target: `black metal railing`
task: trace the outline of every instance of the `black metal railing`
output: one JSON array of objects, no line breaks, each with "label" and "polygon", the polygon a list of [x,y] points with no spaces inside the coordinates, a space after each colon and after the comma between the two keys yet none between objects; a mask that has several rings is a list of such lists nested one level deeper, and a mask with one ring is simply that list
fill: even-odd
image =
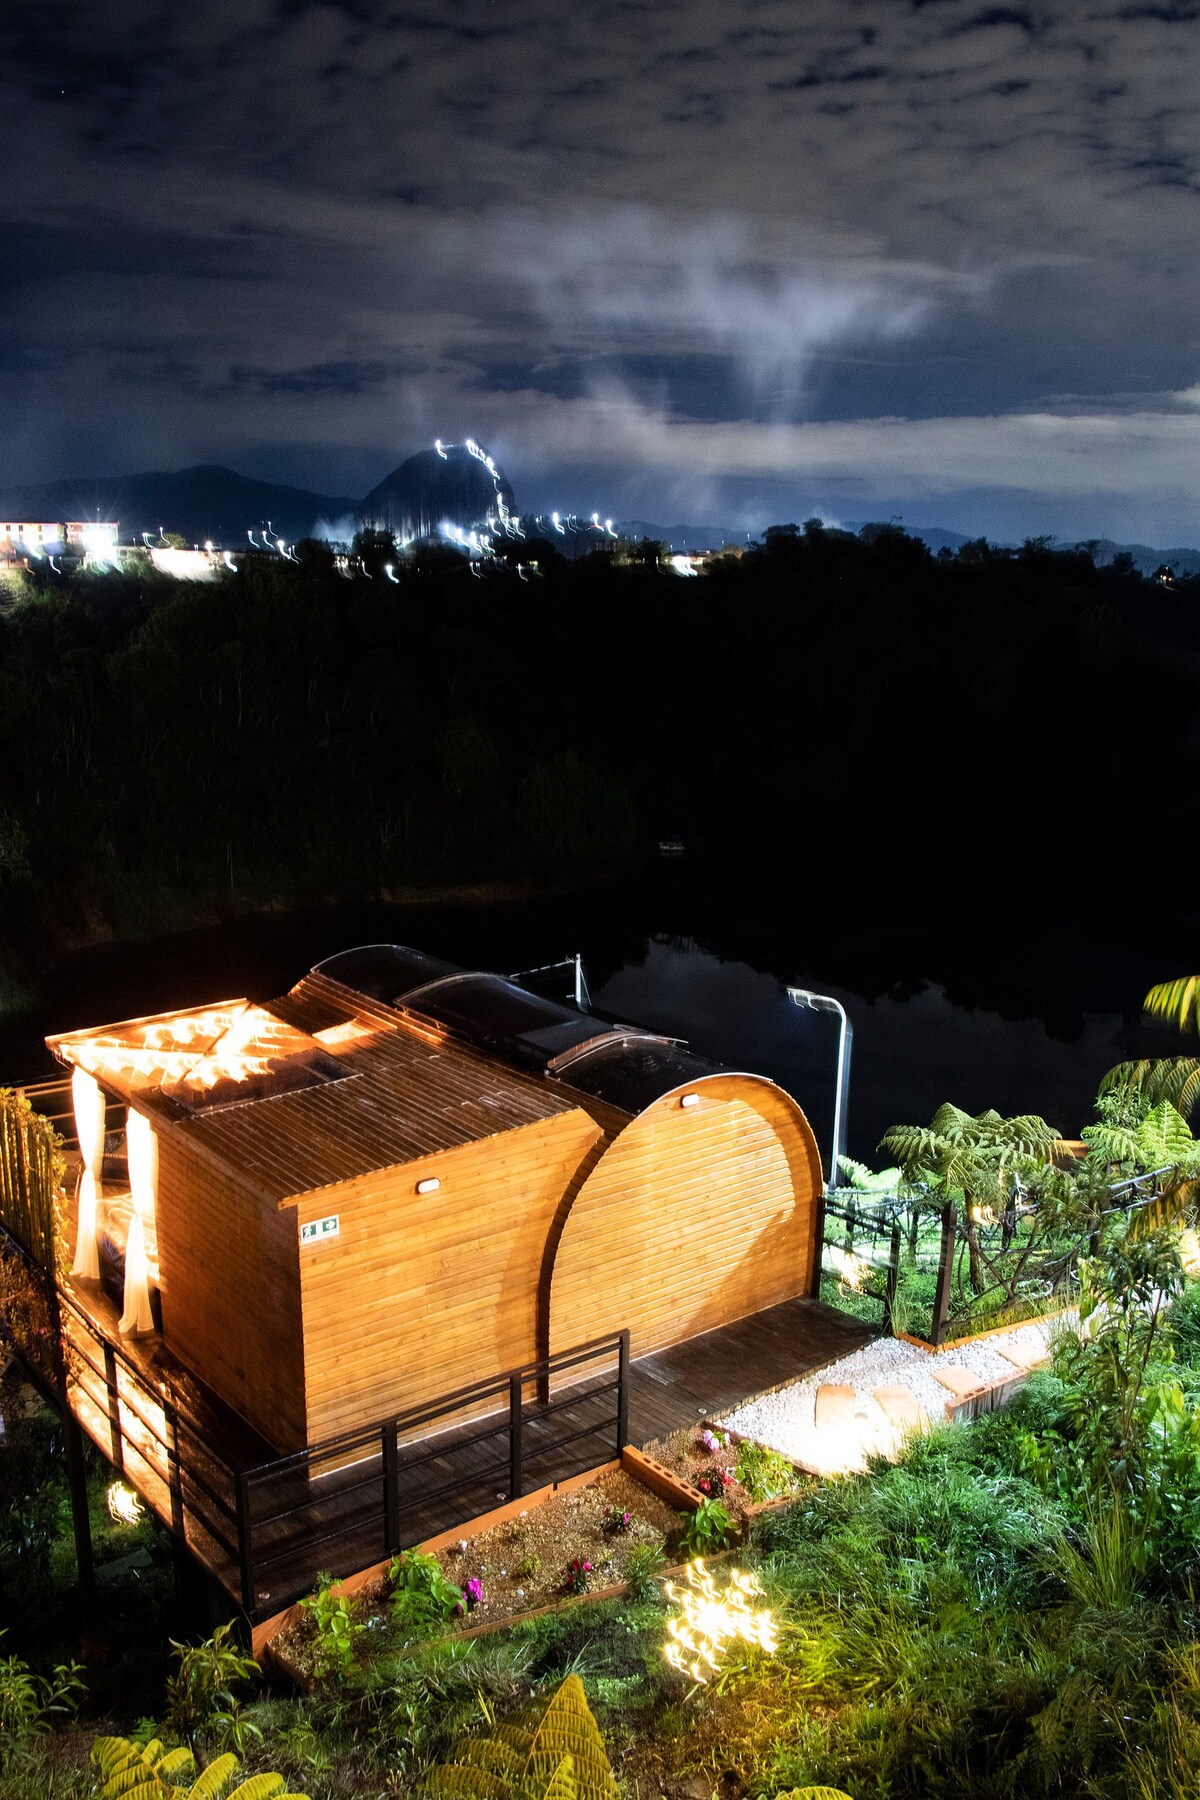
[{"label": "black metal railing", "polygon": [[504,1373],[240,1474],[238,1481],[242,1604],[253,1618],[281,1609],[311,1589],[321,1572],[345,1573],[385,1559],[407,1546],[447,1531],[500,1504],[620,1455],[627,1435],[629,1333],[623,1332]]},{"label": "black metal railing", "polygon": [[839,1188],[826,1195],[820,1259],[820,1296],[885,1331],[903,1331],[933,1345],[994,1325],[1013,1324],[1072,1302],[1078,1292],[1079,1262],[1095,1252],[1107,1223],[1151,1203],[1161,1191],[1165,1168],[1115,1183],[1104,1192],[1103,1204],[1087,1220],[1058,1225],[1044,1208],[1015,1190],[1006,1206],[965,1214],[959,1206],[917,1189],[897,1196]]},{"label": "black metal railing", "polygon": [[527,1493],[621,1455],[628,1434],[629,1333],[617,1333],[454,1391],[285,1457],[240,1467],[213,1442],[222,1435],[188,1393],[187,1372],[176,1366],[179,1381],[145,1370],[77,1299],[0,1226],[0,1337],[13,1349],[52,1404],[73,1414],[107,1460],[256,1621],[309,1592],[321,1572],[352,1573]]}]

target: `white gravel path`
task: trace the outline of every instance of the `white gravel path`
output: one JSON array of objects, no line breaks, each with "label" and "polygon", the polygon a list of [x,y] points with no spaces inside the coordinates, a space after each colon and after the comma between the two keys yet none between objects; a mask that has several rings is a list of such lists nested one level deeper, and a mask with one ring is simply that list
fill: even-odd
[{"label": "white gravel path", "polygon": [[[933,1423],[942,1421],[951,1392],[931,1373],[939,1360],[968,1369],[984,1385],[1016,1374],[1015,1366],[1000,1353],[1008,1346],[1048,1356],[1053,1335],[1064,1327],[1058,1319],[1034,1321],[997,1336],[938,1353],[891,1338],[881,1338],[855,1352],[780,1389],[746,1403],[724,1415],[718,1423],[745,1436],[752,1437],[820,1473],[861,1468],[867,1454],[893,1454],[900,1446],[895,1430],[872,1393],[876,1387],[900,1384],[908,1388]],[[854,1423],[851,1428],[816,1428],[813,1415],[817,1390],[826,1384],[848,1385],[855,1391]]]}]

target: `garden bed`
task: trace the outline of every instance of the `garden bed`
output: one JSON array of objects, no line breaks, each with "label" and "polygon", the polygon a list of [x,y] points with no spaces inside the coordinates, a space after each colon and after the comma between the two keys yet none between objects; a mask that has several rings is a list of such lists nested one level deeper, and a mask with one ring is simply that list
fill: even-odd
[{"label": "garden bed", "polygon": [[[731,1432],[721,1426],[703,1426],[687,1427],[645,1446],[646,1451],[681,1480],[710,1498],[719,1498],[736,1526],[741,1530],[762,1507],[794,1496],[811,1482],[809,1476],[790,1465],[790,1480],[784,1467],[773,1465],[770,1472],[777,1478],[766,1487],[759,1485],[758,1497],[737,1477],[739,1446],[748,1433]],[[712,1448],[704,1439],[718,1440]]]},{"label": "garden bed", "polygon": [[[364,1628],[357,1641],[360,1652],[373,1656],[402,1648],[418,1636],[443,1636],[500,1624],[560,1604],[588,1591],[621,1589],[629,1577],[631,1560],[648,1564],[647,1574],[662,1572],[672,1555],[685,1519],[620,1467],[605,1469],[594,1481],[548,1497],[474,1535],[439,1545],[435,1553],[445,1579],[464,1591],[465,1611],[432,1633],[417,1633],[391,1619],[387,1575],[381,1574],[348,1599],[354,1625]],[[316,1673],[314,1632],[310,1616],[300,1611],[270,1641],[270,1656],[300,1687],[310,1686]],[[591,1566],[569,1573],[572,1562]]]}]

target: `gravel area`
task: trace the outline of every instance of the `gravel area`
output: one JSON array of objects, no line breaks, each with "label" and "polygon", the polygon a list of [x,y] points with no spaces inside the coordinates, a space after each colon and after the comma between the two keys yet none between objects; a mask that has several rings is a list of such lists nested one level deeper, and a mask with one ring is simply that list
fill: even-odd
[{"label": "gravel area", "polygon": [[[981,1386],[1016,1374],[1013,1363],[1001,1353],[1007,1346],[1048,1355],[1052,1334],[1063,1328],[1059,1320],[1038,1320],[999,1335],[939,1353],[885,1337],[773,1393],[761,1397],[723,1415],[721,1425],[766,1444],[820,1474],[862,1469],[867,1455],[892,1455],[903,1440],[872,1393],[878,1386],[906,1386],[933,1422],[942,1421],[951,1392],[932,1373],[939,1361],[970,1370]],[[854,1420],[851,1426],[817,1428],[813,1419],[817,1390],[828,1383],[854,1389]]]}]

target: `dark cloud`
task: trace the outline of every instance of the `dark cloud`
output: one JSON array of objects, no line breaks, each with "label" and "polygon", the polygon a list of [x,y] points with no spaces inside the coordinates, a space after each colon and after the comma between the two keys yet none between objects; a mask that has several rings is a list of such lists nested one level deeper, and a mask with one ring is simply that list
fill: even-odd
[{"label": "dark cloud", "polygon": [[485,436],[538,501],[573,483],[603,495],[638,485],[641,514],[677,498],[796,511],[851,487],[886,511],[919,503],[981,530],[1018,504],[1058,506],[1064,536],[1160,514],[1175,539],[1200,530],[1195,424],[1200,333],[1194,323],[1200,138],[1195,107],[1197,5],[1065,0],[990,5],[958,0],[586,0],[567,8],[541,0],[196,0],[192,3],[11,0],[0,16],[0,98],[8,147],[0,395],[7,425],[1,480],[47,477],[96,455],[108,470],[215,458],[304,467],[307,482],[352,490],[363,466],[439,436]]}]

